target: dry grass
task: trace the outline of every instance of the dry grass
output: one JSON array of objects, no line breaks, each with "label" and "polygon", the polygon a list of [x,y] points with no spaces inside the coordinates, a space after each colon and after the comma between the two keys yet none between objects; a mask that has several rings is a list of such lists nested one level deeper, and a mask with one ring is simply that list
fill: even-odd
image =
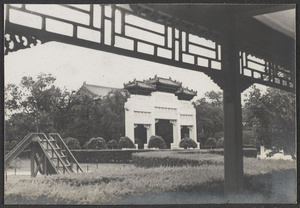
[{"label": "dry grass", "polygon": [[[102,204],[113,203],[117,200],[127,196],[142,195],[149,192],[153,193],[174,192],[193,191],[197,190],[199,193],[199,186],[205,193],[209,188],[215,193],[222,193],[222,182],[224,179],[223,172],[224,170],[222,165],[205,165],[197,167],[191,167],[189,166],[181,167],[138,168],[131,165],[120,165],[118,166],[107,166],[89,173],[64,175],[42,176],[32,179],[20,180],[17,184],[9,181],[5,184],[5,197],[19,197],[37,204],[39,199],[51,199],[56,203],[87,204]],[[251,176],[271,173],[277,171],[295,169],[295,162],[290,161],[272,160],[259,160],[251,158],[244,158],[245,167],[244,170],[246,176]],[[211,184],[217,183],[216,186]]]}]

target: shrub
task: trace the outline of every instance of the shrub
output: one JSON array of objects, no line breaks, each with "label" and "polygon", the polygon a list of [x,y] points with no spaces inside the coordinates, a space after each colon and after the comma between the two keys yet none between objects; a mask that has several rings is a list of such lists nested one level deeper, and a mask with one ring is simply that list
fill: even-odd
[{"label": "shrub", "polygon": [[252,130],[244,130],[243,133],[243,144],[246,145],[256,145],[255,134]]},{"label": "shrub", "polygon": [[222,138],[218,140],[217,145],[217,147],[222,148],[224,148],[224,137],[222,137]]},{"label": "shrub", "polygon": [[136,148],[135,144],[134,144],[130,138],[126,137],[121,137],[119,141],[119,147],[120,149],[125,148]]},{"label": "shrub", "polygon": [[65,138],[62,140],[65,142],[69,149],[79,149],[81,148],[79,142],[80,141],[75,138],[69,137]]},{"label": "shrub", "polygon": [[118,149],[118,142],[115,140],[110,140],[107,144],[107,148],[110,149]]},{"label": "shrub", "polygon": [[188,137],[187,137],[185,138],[184,138],[180,141],[179,146],[180,147],[185,149],[190,148],[197,148],[197,143],[195,141]]},{"label": "shrub", "polygon": [[98,137],[96,138],[92,138],[87,142],[85,143],[84,148],[89,149],[107,149],[106,143],[104,139],[102,137]]},{"label": "shrub", "polygon": [[206,148],[207,147],[212,147],[210,148],[215,147],[217,146],[217,142],[216,139],[211,137],[210,139],[209,137],[205,143]]},{"label": "shrub", "polygon": [[223,136],[224,138],[224,134],[222,130],[221,132],[218,132],[214,134],[214,138],[216,138],[218,140],[222,138]]},{"label": "shrub", "polygon": [[155,136],[151,136],[148,144],[148,148],[152,148],[165,149],[167,148],[165,143],[162,137],[160,136],[153,135]]}]

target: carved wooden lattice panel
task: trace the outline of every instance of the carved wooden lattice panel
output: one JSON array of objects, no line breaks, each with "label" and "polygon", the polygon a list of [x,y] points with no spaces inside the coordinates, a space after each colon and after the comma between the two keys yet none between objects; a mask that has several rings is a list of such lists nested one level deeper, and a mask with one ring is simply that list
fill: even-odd
[{"label": "carved wooden lattice panel", "polygon": [[[5,53],[31,47],[41,42],[54,41],[58,41],[70,44],[114,53],[198,71],[204,72],[216,81],[223,77],[221,66],[221,46],[218,39],[218,35],[204,29],[200,27],[156,11],[150,13],[144,10],[132,11],[129,6],[119,5],[106,5],[96,4],[74,5],[64,5],[10,4],[6,5],[5,38]],[[250,83],[259,83],[291,91],[294,91],[294,79],[290,69],[285,69],[272,62],[254,59],[245,51],[240,52],[241,67],[240,69],[241,79],[245,79]],[[200,35],[205,34],[206,39]],[[150,17],[155,15],[155,19]]]},{"label": "carved wooden lattice panel", "polygon": [[289,70],[273,62],[257,58],[246,52],[241,52],[239,53],[240,57],[240,71],[241,75],[242,75],[255,79],[257,83],[262,83],[268,82],[270,86],[274,86],[278,85],[282,86],[282,88],[290,89],[294,89],[294,75],[292,70]]}]

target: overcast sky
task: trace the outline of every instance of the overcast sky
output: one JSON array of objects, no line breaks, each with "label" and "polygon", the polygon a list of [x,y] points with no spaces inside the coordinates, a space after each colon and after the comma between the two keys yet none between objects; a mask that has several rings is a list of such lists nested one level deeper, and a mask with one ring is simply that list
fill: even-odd
[{"label": "overcast sky", "polygon": [[18,84],[23,76],[31,76],[35,77],[42,72],[53,74],[57,79],[55,84],[61,88],[65,87],[69,90],[76,90],[80,88],[85,80],[88,84],[92,84],[111,87],[122,88],[124,83],[131,81],[135,78],[139,80],[147,79],[156,75],[161,77],[170,78],[182,82],[185,87],[198,91],[198,97],[202,97],[205,92],[211,90],[220,91],[220,89],[209,77],[202,73],[169,66],[152,62],[127,57],[80,47],[54,42],[51,42],[33,47],[29,49],[20,50],[16,52],[9,53],[5,58],[5,84],[12,83]]}]

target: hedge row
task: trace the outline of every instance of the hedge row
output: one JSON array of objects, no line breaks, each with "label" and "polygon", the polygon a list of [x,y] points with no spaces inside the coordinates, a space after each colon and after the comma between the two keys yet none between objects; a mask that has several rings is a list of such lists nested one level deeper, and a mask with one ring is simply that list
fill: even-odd
[{"label": "hedge row", "polygon": [[116,149],[118,150],[112,150],[106,149],[104,150],[71,150],[71,151],[79,163],[131,163],[132,161],[132,153],[137,152],[150,151],[148,150],[137,150],[133,149],[129,150],[122,150]]},{"label": "hedge row", "polygon": [[223,163],[223,157],[217,155],[209,154],[204,154],[198,151],[196,152],[199,154],[188,154],[188,152],[185,153],[187,154],[181,154],[184,152],[178,151],[162,151],[160,152],[156,152],[134,153],[132,157],[133,164],[139,167],[149,168],[154,167],[172,167],[193,166],[191,167],[206,165],[222,165]]},{"label": "hedge row", "polygon": [[[255,148],[243,148],[243,156],[246,157],[257,158],[257,149]],[[221,149],[213,149],[207,150],[206,149],[207,153],[213,154],[224,155],[224,150],[223,148]]]},{"label": "hedge row", "polygon": [[[197,160],[205,155],[214,155],[215,158],[216,155],[224,155],[224,149],[204,150],[148,150],[150,149],[140,150],[135,149],[121,150],[117,149],[115,150],[111,150],[107,149],[103,150],[86,150],[82,149],[80,150],[71,150],[71,151],[79,163],[129,163],[133,162],[139,166],[143,166],[142,162],[147,164],[144,166],[153,166],[154,162],[158,164],[155,166],[169,166],[171,163],[171,166],[181,166],[181,164],[189,165],[194,166],[201,164],[211,164],[210,162]],[[254,148],[244,148],[244,156],[257,158],[257,150]],[[30,158],[30,150],[26,150],[22,152],[18,157],[23,158]],[[136,155],[139,155],[139,153],[147,154],[147,157],[144,157],[143,161],[137,161]],[[175,154],[182,159],[178,163],[178,159],[174,159],[174,155]],[[162,155],[162,152],[171,153],[173,154],[171,157],[168,155]],[[195,155],[195,158],[191,160],[189,155]],[[163,160],[154,159],[158,157],[163,157]],[[142,157],[142,155],[139,156]]]}]

